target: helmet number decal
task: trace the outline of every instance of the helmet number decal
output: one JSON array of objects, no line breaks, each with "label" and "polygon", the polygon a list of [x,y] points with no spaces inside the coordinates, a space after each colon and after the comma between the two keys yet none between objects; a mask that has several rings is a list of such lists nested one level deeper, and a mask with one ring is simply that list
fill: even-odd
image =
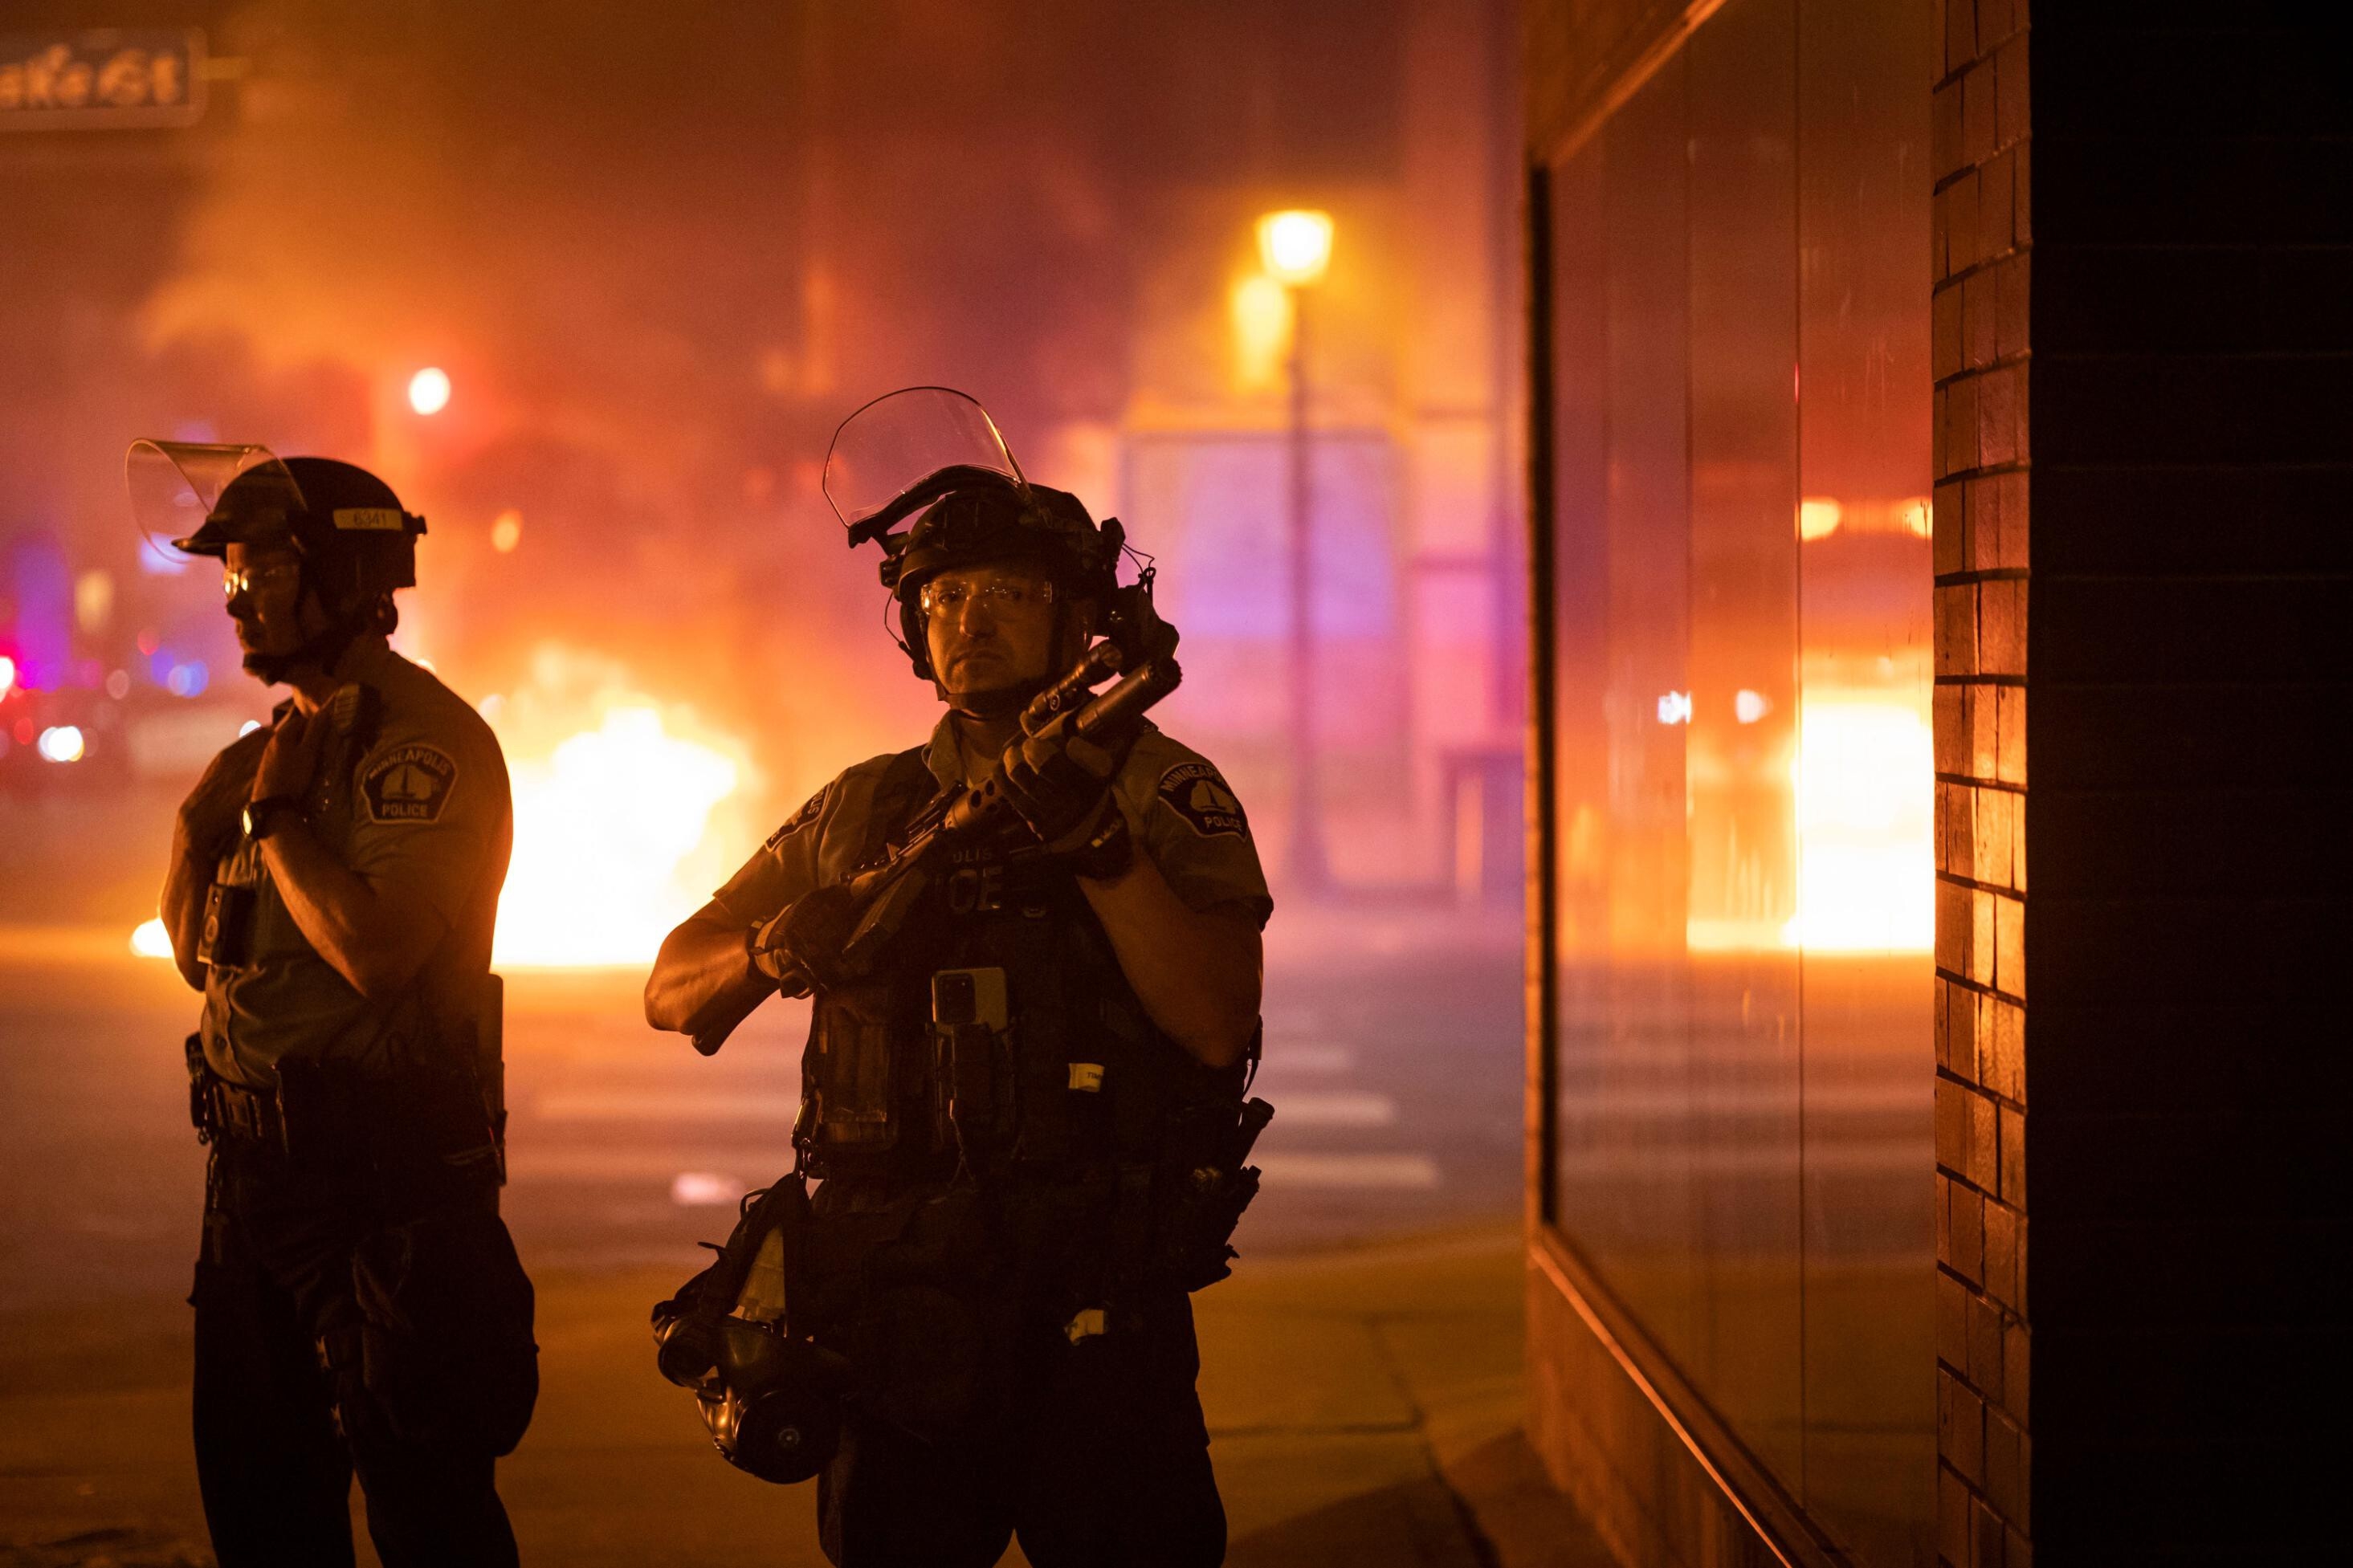
[{"label": "helmet number decal", "polygon": [[367,763],[360,783],[370,821],[381,824],[429,824],[437,821],[447,803],[459,770],[449,755],[429,745],[407,744],[392,748]]},{"label": "helmet number decal", "polygon": [[397,508],[336,508],[332,512],[332,524],[338,531],[405,531],[406,517]]},{"label": "helmet number decal", "polygon": [[1250,832],[1240,804],[1214,767],[1207,762],[1196,761],[1174,764],[1161,775],[1157,795],[1198,834],[1206,837],[1230,835],[1249,839]]}]

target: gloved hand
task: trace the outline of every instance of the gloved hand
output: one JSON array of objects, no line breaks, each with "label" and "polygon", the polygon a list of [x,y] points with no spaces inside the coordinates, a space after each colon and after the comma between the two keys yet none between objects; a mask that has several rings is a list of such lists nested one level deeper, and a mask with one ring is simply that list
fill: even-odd
[{"label": "gloved hand", "polygon": [[252,797],[254,778],[274,731],[265,728],[253,730],[226,748],[211,763],[178,812],[176,826],[177,855],[203,864],[205,878],[211,877],[211,864],[232,847],[239,827],[241,808]]},{"label": "gloved hand", "polygon": [[860,910],[848,888],[830,883],[808,892],[752,932],[749,946],[754,967],[790,994],[803,994],[812,984],[831,985],[845,978],[842,952],[858,924]]},{"label": "gloved hand", "polygon": [[1000,762],[1000,788],[1008,802],[1050,853],[1068,854],[1083,847],[1103,822],[1104,812],[1113,809],[1110,784],[1121,760],[1112,752],[1082,738],[1072,737],[1062,742],[1025,735],[1009,743]]}]

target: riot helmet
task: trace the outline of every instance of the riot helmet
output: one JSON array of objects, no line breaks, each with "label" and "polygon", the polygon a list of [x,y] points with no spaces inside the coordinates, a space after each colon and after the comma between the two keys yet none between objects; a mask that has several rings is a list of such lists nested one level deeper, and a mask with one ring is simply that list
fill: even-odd
[{"label": "riot helmet", "polygon": [[[1124,530],[1115,518],[1098,526],[1075,495],[1029,482],[985,408],[967,395],[946,387],[918,386],[885,395],[854,411],[837,430],[826,461],[822,488],[854,547],[873,539],[884,551],[878,575],[897,604],[898,641],[920,678],[934,680],[921,602],[923,584],[945,570],[1005,562],[1033,563],[1055,584],[1057,654],[1071,630],[1070,602],[1087,599],[1106,605],[1114,593]],[[1025,690],[998,695],[1016,705],[1032,693]]]},{"label": "riot helmet", "polygon": [[364,633],[389,633],[398,623],[392,593],[415,584],[415,540],[426,531],[425,519],[406,510],[388,485],[364,469],[339,460],[311,457],[279,458],[265,446],[140,440],[132,444],[125,464],[133,517],[153,550],[225,560],[230,543],[290,548],[300,560],[300,591],[315,596],[330,625],[301,647],[284,655],[250,657],[247,665],[259,678],[274,682],[305,661],[331,668],[353,640]]}]

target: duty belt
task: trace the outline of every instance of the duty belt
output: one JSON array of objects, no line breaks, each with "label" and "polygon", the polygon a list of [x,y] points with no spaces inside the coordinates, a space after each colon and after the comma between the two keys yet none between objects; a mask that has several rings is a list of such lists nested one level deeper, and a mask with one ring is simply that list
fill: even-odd
[{"label": "duty belt", "polygon": [[285,1145],[284,1122],[274,1096],[227,1080],[212,1069],[204,1054],[199,1036],[190,1035],[185,1042],[190,1082],[190,1116],[203,1143],[229,1141]]}]

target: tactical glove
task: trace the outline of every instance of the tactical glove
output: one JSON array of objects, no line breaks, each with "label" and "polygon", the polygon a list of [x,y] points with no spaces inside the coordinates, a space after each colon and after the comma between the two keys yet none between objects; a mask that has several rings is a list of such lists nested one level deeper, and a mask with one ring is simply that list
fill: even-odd
[{"label": "tactical glove", "polygon": [[810,891],[752,931],[748,943],[752,963],[758,972],[778,984],[786,994],[801,994],[815,985],[833,985],[845,979],[843,952],[858,924],[860,910],[848,888],[831,883]]},{"label": "tactical glove", "polygon": [[1000,788],[1008,804],[1051,854],[1066,855],[1082,849],[1103,824],[1103,814],[1112,807],[1110,783],[1118,769],[1120,757],[1103,747],[1077,736],[1060,742],[1039,737],[1022,737],[1008,746],[1000,763]]}]

